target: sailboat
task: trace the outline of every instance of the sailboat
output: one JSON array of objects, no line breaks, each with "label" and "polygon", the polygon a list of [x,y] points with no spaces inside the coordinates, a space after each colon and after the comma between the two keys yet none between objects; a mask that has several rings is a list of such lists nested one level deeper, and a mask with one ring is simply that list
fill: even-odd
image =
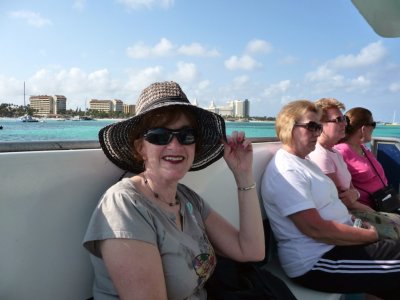
[{"label": "sailboat", "polygon": [[386,125],[393,126],[400,126],[400,123],[396,122],[396,111],[394,111],[393,116],[393,118],[392,123],[386,123]]}]

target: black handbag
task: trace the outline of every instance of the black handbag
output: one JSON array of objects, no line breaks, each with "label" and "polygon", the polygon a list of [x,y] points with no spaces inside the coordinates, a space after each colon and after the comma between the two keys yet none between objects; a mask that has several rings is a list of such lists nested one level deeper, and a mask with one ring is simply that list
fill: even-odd
[{"label": "black handbag", "polygon": [[261,263],[247,262],[237,262],[230,259],[218,256],[216,268],[213,274],[206,284],[207,296],[207,300],[296,300],[296,298],[282,280],[268,271],[266,266]]},{"label": "black handbag", "polygon": [[399,196],[396,192],[394,188],[392,186],[388,185],[371,194],[370,195],[371,200],[372,199],[375,204],[376,208],[378,211],[387,212],[394,212],[400,209],[400,203]]},{"label": "black handbag", "polygon": [[370,198],[375,205],[376,210],[378,211],[391,213],[394,212],[399,213],[400,209],[400,201],[399,196],[396,191],[392,186],[388,185],[386,186],[383,180],[376,169],[374,165],[369,158],[366,152],[364,152],[365,156],[368,160],[370,164],[381,181],[384,187],[371,194],[367,192],[369,194]]}]

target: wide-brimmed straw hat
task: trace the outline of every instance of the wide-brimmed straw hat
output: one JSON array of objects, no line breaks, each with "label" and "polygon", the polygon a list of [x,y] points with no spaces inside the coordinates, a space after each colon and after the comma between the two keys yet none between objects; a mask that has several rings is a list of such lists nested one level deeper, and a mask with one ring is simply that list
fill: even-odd
[{"label": "wide-brimmed straw hat", "polygon": [[143,161],[139,161],[133,157],[133,151],[134,143],[132,133],[133,130],[150,111],[161,108],[171,106],[185,106],[189,111],[193,113],[197,123],[196,134],[196,141],[200,141],[200,145],[196,144],[196,151],[194,161],[190,171],[201,170],[219,159],[223,156],[223,145],[220,140],[226,140],[225,125],[223,118],[219,115],[193,105],[189,101],[185,94],[177,83],[171,81],[169,82],[157,82],[144,89],[137,100],[136,109],[136,115],[129,119],[109,125],[101,129],[99,133],[99,139],[101,147],[108,158],[116,165],[122,169],[136,174],[144,171]]}]

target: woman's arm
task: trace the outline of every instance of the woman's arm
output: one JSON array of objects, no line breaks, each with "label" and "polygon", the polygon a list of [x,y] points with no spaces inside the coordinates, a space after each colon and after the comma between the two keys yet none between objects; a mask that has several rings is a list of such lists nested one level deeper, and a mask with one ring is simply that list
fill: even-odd
[{"label": "woman's arm", "polygon": [[356,245],[370,243],[374,242],[378,240],[378,234],[373,225],[366,229],[354,227],[348,225],[322,219],[317,210],[315,209],[306,209],[308,210],[301,211],[288,216],[302,233],[318,241],[329,244],[338,245]]},{"label": "woman's arm", "polygon": [[228,143],[224,143],[224,159],[233,173],[237,186],[241,188],[253,187],[247,190],[238,190],[240,228],[238,230],[215,211],[212,211],[205,222],[207,233],[214,247],[223,255],[238,261],[255,261],[262,260],[265,255],[265,248],[264,235],[260,205],[254,180],[252,170],[252,162],[253,154],[251,142],[244,139],[244,132],[233,132],[232,137],[228,138]]},{"label": "woman's arm", "polygon": [[[372,208],[358,201],[360,195],[357,189],[356,190],[352,183],[350,183],[350,185],[349,189],[345,190],[339,190],[338,188],[338,193],[339,197],[347,208],[351,211],[351,210],[368,211],[374,211]],[[339,187],[339,178],[337,177],[337,173],[333,173],[325,174],[335,183],[336,187]]]},{"label": "woman's arm", "polygon": [[112,281],[121,299],[125,300],[129,299],[142,300],[152,299],[157,300],[167,300],[167,294],[161,260],[158,249],[153,245],[142,241],[126,239],[109,239],[101,241],[100,248],[101,254]]}]

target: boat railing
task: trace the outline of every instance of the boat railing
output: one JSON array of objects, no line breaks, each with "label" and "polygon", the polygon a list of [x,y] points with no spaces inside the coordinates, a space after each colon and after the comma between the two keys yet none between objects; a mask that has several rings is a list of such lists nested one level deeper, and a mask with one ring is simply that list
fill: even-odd
[{"label": "boat railing", "polygon": [[392,137],[373,137],[373,138],[371,141],[371,150],[376,156],[378,150],[379,144],[391,144],[395,145],[400,151],[400,138]]},{"label": "boat railing", "polygon": [[[38,151],[43,151],[66,150],[91,149],[100,149],[100,143],[96,140],[88,140],[70,141],[64,140],[62,141],[45,141],[23,142],[0,142],[0,152],[15,152]],[[264,137],[262,138],[256,137],[252,138],[248,138],[254,143],[271,142],[279,142],[278,138],[274,137]]]},{"label": "boat railing", "polygon": [[0,143],[0,152],[16,152],[39,151],[69,150],[90,149],[96,149],[100,148],[100,143],[96,140],[89,140],[69,141],[63,140],[65,141],[45,141],[23,142],[4,142]]},{"label": "boat railing", "polygon": [[392,185],[398,193],[400,190],[400,138],[392,137],[381,137],[375,138],[375,136],[371,142],[371,149],[374,154],[378,160],[381,164],[385,172],[385,175],[388,181],[388,184]]}]

